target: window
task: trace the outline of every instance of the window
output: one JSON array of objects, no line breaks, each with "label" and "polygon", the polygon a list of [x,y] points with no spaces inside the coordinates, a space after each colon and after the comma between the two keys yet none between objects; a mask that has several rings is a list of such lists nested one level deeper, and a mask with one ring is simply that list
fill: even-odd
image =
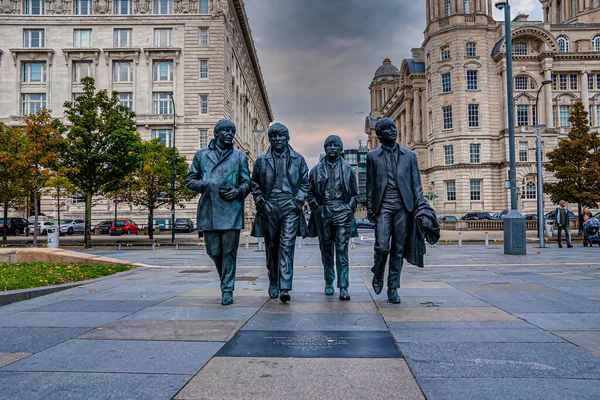
[{"label": "window", "polygon": [[513,43],[513,55],[527,55],[528,53],[528,49],[527,42],[523,42],[519,41]]},{"label": "window", "polygon": [[207,148],[208,146],[208,130],[200,130],[199,141],[200,139],[199,146],[201,148]]},{"label": "window", "polygon": [[470,144],[470,163],[473,164],[480,164],[481,160],[480,155],[480,151],[481,145],[479,144]]},{"label": "window", "polygon": [[529,200],[534,200],[537,198],[536,187],[536,183],[533,181],[528,181],[525,186],[525,198]]},{"label": "window", "polygon": [[527,105],[517,105],[517,126],[528,126],[529,124],[529,120],[528,116],[529,112],[529,106]]},{"label": "window", "polygon": [[536,105],[532,105],[531,107],[532,111],[532,125],[536,125],[538,124],[537,111]]},{"label": "window", "polygon": [[160,138],[160,143],[164,144],[167,147],[172,147],[172,130],[170,129],[153,129],[152,132],[152,139]]},{"label": "window", "polygon": [[75,48],[84,48],[92,46],[92,29],[74,29],[74,35],[73,44]]},{"label": "window", "polygon": [[24,14],[29,15],[41,15],[45,14],[45,0],[24,0]]},{"label": "window", "polygon": [[93,63],[90,61],[83,61],[79,62],[73,62],[73,66],[72,77],[74,83],[80,83],[81,79],[88,76],[93,76],[92,73]]},{"label": "window", "polygon": [[600,105],[596,105],[595,122],[595,126],[600,126]]},{"label": "window", "polygon": [[119,62],[114,62],[113,67],[113,82],[133,82],[133,66],[131,61],[117,61]]},{"label": "window", "polygon": [[86,95],[83,93],[73,93],[72,96],[72,101],[75,102],[76,102],[78,98],[83,97]]},{"label": "window", "polygon": [[570,90],[578,90],[578,78],[577,74],[570,74],[569,76]]},{"label": "window", "polygon": [[600,35],[597,35],[593,37],[591,42],[592,44],[592,48],[594,52],[600,52]]},{"label": "window", "polygon": [[518,147],[518,154],[519,162],[527,162],[528,160],[528,143],[526,142],[519,142]]},{"label": "window", "polygon": [[560,127],[569,127],[570,125],[569,119],[570,117],[570,106],[566,105],[562,105],[558,107],[560,108],[559,109]]},{"label": "window", "polygon": [[167,28],[154,29],[154,47],[172,47],[172,29]]},{"label": "window", "polygon": [[453,145],[447,145],[449,146],[444,146],[444,164],[447,165],[453,165],[454,163],[454,158]]},{"label": "window", "polygon": [[456,201],[456,186],[455,181],[447,181],[446,184],[446,199],[448,202],[452,202]]},{"label": "window", "polygon": [[588,83],[587,81],[588,86],[588,90],[593,90],[594,88],[594,74],[588,74]]},{"label": "window", "polygon": [[114,47],[131,47],[132,45],[132,29],[115,29],[114,32],[114,38],[113,43]]},{"label": "window", "polygon": [[24,42],[23,46],[27,48],[45,48],[45,31],[42,29],[24,29]]},{"label": "window", "polygon": [[452,129],[453,127],[452,114],[452,106],[447,106],[442,108],[443,114],[443,129],[447,130],[448,129]]},{"label": "window", "polygon": [[22,94],[22,114],[25,115],[35,114],[40,108],[46,108],[46,96],[45,92],[40,94]]},{"label": "window", "polygon": [[429,113],[429,131],[430,135],[433,135],[434,126],[433,113],[431,110]]},{"label": "window", "polygon": [[450,47],[449,45],[445,45],[440,48],[440,59],[442,60],[446,60],[450,59]]},{"label": "window", "polygon": [[559,89],[562,90],[568,90],[568,84],[567,86],[568,80],[568,75],[564,74],[560,74],[562,75],[559,75]]},{"label": "window", "polygon": [[133,93],[129,92],[121,92],[123,93],[119,93],[119,104],[123,106],[129,107],[132,111],[133,109]]},{"label": "window", "polygon": [[378,91],[379,105],[380,109],[383,105],[384,104],[383,99],[383,92],[384,91],[380,90]]},{"label": "window", "polygon": [[173,114],[171,98],[170,99],[169,93],[163,92],[154,92],[153,95],[153,114],[158,115],[168,115]]},{"label": "window", "polygon": [[559,36],[557,39],[557,40],[559,47],[559,51],[560,53],[564,53],[569,52],[569,41],[567,37],[565,36]]},{"label": "window", "polygon": [[199,44],[202,45],[208,45],[209,43],[209,30],[206,28],[200,28],[199,35]]},{"label": "window", "polygon": [[200,79],[207,79],[208,77],[209,72],[208,69],[208,60],[199,60],[199,75]]},{"label": "window", "polygon": [[452,91],[451,74],[449,73],[448,73],[441,74],[442,93],[448,93]]},{"label": "window", "polygon": [[173,0],[154,0],[154,14],[172,14],[173,12]]},{"label": "window", "polygon": [[481,201],[481,181],[479,180],[471,180],[470,183],[470,197],[471,201]]},{"label": "window", "polygon": [[169,82],[173,81],[173,61],[172,60],[168,61],[154,61],[153,66],[153,81],[157,82],[162,81],[169,81]]},{"label": "window", "polygon": [[515,90],[528,90],[529,88],[529,77],[525,76],[518,76],[516,77],[515,78]]},{"label": "window", "polygon": [[23,82],[33,83],[37,83],[46,82],[46,62],[24,62],[23,65]]},{"label": "window", "polygon": [[78,192],[72,193],[71,200],[73,204],[85,203],[86,199],[86,195],[82,193]]},{"label": "window", "polygon": [[600,73],[598,74],[596,74],[596,90],[600,90]]},{"label": "window", "polygon": [[466,57],[476,57],[477,55],[477,44],[474,42],[467,42],[466,45]]},{"label": "window", "polygon": [[200,0],[200,14],[208,14],[208,0]]},{"label": "window", "polygon": [[208,95],[200,95],[199,100],[200,115],[201,114],[208,114]]},{"label": "window", "polygon": [[75,9],[74,13],[77,15],[91,15],[92,13],[92,0],[74,0],[74,9]]},{"label": "window", "polygon": [[115,14],[120,15],[128,15],[133,14],[133,0],[115,0]]},{"label": "window", "polygon": [[449,0],[445,0],[444,3],[445,16],[447,17],[451,15],[451,1]]},{"label": "window", "polygon": [[471,70],[467,71],[467,90],[478,90],[478,71],[474,70]]},{"label": "window", "polygon": [[463,0],[463,10],[465,14],[467,14],[471,12],[470,9],[470,0]]},{"label": "window", "polygon": [[477,104],[468,104],[468,126],[472,128],[480,127],[479,126],[479,105]]}]

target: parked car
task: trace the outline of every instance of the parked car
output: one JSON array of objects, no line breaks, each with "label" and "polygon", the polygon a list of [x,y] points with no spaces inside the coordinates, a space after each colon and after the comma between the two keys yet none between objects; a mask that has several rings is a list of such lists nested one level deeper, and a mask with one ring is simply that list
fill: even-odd
[{"label": "parked car", "polygon": [[457,221],[457,217],[455,216],[439,216],[438,219],[438,221]]},{"label": "parked car", "polygon": [[[38,221],[38,230],[39,234],[43,235],[47,235],[48,231],[48,229],[58,229],[58,225],[55,222],[51,221]],[[35,223],[33,222],[29,224],[29,231],[32,236],[34,232]]]},{"label": "parked car", "polygon": [[470,212],[461,217],[461,220],[496,220],[498,219],[485,212]]},{"label": "parked car", "polygon": [[189,233],[193,231],[194,229],[194,224],[192,220],[188,218],[177,218],[175,221],[175,231],[184,231]]},{"label": "parked car", "polygon": [[76,232],[84,233],[85,224],[85,220],[81,219],[69,219],[67,220],[60,220],[60,233],[71,235]]},{"label": "parked car", "polygon": [[123,233],[128,235],[133,234],[138,234],[139,230],[139,228],[135,222],[131,220],[116,220],[114,224],[111,226],[110,231],[119,231]]},{"label": "parked car", "polygon": [[367,219],[369,218],[357,218],[356,220],[356,224],[357,228],[366,229],[375,229],[375,224],[374,224]]},{"label": "parked car", "polygon": [[107,220],[99,223],[94,226],[94,230],[97,229],[99,229],[100,233],[103,234],[108,234],[110,233],[110,229],[113,223],[113,220]]},{"label": "parked car", "polygon": [[5,224],[4,219],[0,219],[0,235],[2,235],[5,228],[8,235],[25,234],[29,223],[26,219],[17,217],[8,217]]}]

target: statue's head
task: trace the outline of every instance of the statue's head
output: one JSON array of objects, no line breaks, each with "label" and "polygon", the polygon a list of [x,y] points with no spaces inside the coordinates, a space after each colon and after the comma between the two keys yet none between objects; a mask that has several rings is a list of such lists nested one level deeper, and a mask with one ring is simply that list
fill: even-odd
[{"label": "statue's head", "polygon": [[378,138],[381,143],[386,144],[390,144],[396,141],[397,137],[397,130],[395,122],[390,118],[385,117],[381,119],[376,123],[375,130]]},{"label": "statue's head", "polygon": [[343,151],[343,144],[342,140],[339,136],[335,135],[331,135],[325,140],[324,145],[324,149],[326,157],[330,161],[334,161],[338,159],[342,155]]},{"label": "statue's head", "polygon": [[223,148],[232,147],[235,134],[236,134],[236,127],[234,123],[230,120],[222,119],[217,122],[214,129],[214,136],[216,143],[219,148]]},{"label": "statue's head", "polygon": [[284,125],[280,123],[274,123],[269,127],[268,132],[269,142],[273,149],[277,152],[282,152],[286,150],[290,138],[288,128]]}]

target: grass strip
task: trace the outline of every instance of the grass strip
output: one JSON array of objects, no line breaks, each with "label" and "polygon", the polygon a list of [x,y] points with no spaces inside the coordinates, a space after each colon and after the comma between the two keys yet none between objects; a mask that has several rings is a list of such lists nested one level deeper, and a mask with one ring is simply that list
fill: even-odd
[{"label": "grass strip", "polygon": [[111,275],[115,273],[130,270],[132,267],[116,265],[106,265],[100,264],[96,265],[53,263],[24,263],[10,264],[0,263],[0,291],[4,291],[40,287],[80,281]]}]

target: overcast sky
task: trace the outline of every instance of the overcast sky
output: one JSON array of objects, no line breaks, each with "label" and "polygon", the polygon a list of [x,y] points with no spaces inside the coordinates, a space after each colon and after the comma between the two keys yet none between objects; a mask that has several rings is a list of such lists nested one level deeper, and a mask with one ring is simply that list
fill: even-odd
[{"label": "overcast sky", "polygon": [[[365,144],[364,121],[370,110],[370,96],[368,87],[376,70],[387,56],[399,68],[403,59],[410,57],[410,48],[421,47],[426,21],[424,0],[245,0],[246,9],[275,119],[289,127],[292,147],[305,156],[309,166],[313,166],[322,152],[324,139],[329,135],[336,134],[342,137],[345,148],[356,148],[360,138]],[[541,5],[539,0],[511,0],[512,14],[526,13],[536,20],[541,20]],[[502,14],[496,10],[494,17],[502,21]]]}]

